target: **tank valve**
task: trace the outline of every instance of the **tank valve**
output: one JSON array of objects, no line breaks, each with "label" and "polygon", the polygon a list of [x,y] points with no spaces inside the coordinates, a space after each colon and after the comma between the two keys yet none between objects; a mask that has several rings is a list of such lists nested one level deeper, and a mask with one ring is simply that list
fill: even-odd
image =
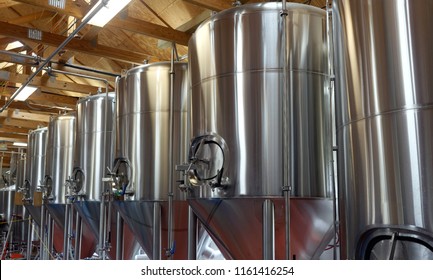
[{"label": "tank valve", "polygon": [[184,175],[184,184],[180,186],[180,188],[187,191],[191,191],[195,187],[206,186],[214,190],[218,188],[226,189],[230,184],[230,180],[225,174],[228,167],[228,159],[229,153],[228,148],[224,140],[221,136],[213,134],[206,134],[195,138],[194,138],[191,144],[189,152],[189,162],[176,166],[176,171],[182,171]]},{"label": "tank valve", "polygon": [[122,158],[118,158],[114,167],[112,171],[107,167],[109,177],[103,178],[103,182],[110,182],[113,193],[115,197],[123,197],[125,194],[130,196],[134,195],[134,191],[130,183],[129,177],[132,173],[132,169],[129,163],[126,159]]}]

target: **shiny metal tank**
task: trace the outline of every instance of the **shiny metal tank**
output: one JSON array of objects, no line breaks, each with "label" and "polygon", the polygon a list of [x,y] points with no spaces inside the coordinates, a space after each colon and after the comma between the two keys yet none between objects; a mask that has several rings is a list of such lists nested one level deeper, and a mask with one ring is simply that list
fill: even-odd
[{"label": "shiny metal tank", "polygon": [[[132,200],[168,200],[169,170],[175,168],[169,164],[169,136],[170,84],[170,62],[161,62],[133,68],[127,72],[126,76],[121,79],[117,96],[117,124],[116,157],[125,159],[129,164],[131,172],[128,190],[133,191],[133,195],[128,198]],[[173,107],[174,113],[174,129],[173,162],[176,163],[185,161],[189,142],[189,134],[187,130],[187,94],[188,88],[187,63],[175,62],[174,66],[175,70]],[[176,187],[174,197],[177,201],[183,197]],[[178,180],[180,176],[173,176],[173,185]]]},{"label": "shiny metal tank", "polygon": [[15,186],[11,186],[9,187],[5,187],[0,189],[1,206],[1,210],[0,214],[2,215],[2,222],[4,219],[4,222],[9,223],[12,217],[13,212],[15,204],[14,205],[15,190]]},{"label": "shiny metal tank", "polygon": [[[263,259],[265,249],[261,241],[265,239],[262,231],[264,226],[263,205],[266,200],[274,205],[275,259],[285,259],[285,233],[284,210],[287,206],[282,198],[282,187],[288,182],[293,188],[290,206],[292,225],[290,229],[292,258],[303,259],[317,259],[332,237],[333,209],[330,177],[331,143],[329,77],[325,11],[306,5],[287,3],[287,18],[285,22],[280,14],[282,3],[270,3],[248,4],[220,12],[199,26],[189,42],[189,62],[191,82],[191,128],[192,138],[187,169],[186,181],[192,192],[188,201],[195,213],[226,259]],[[285,31],[287,29],[287,40],[283,41]]]},{"label": "shiny metal tank", "polygon": [[49,177],[51,182],[49,184],[52,188],[51,194],[53,197],[52,203],[56,203],[64,204],[66,201],[65,195],[67,194],[65,185],[67,177],[72,174],[73,168],[74,151],[76,136],[76,112],[66,114],[52,117],[48,127],[48,137],[46,157],[46,166],[45,170],[47,178]]},{"label": "shiny metal tank", "polygon": [[[368,0],[364,1],[348,0],[334,0],[333,5],[337,109],[341,214],[341,238],[342,258],[352,259],[356,258],[433,259],[433,73],[433,33],[430,29],[433,25],[433,2],[429,0],[410,1],[406,0]],[[394,257],[389,255],[393,247]]]},{"label": "shiny metal tank", "polygon": [[[114,134],[115,114],[115,92],[107,93],[103,93],[90,96],[79,100],[76,107],[77,115],[76,140],[74,162],[74,167],[71,177],[76,182],[76,190],[80,198],[79,201],[74,202],[74,207],[97,241],[99,237],[100,211],[101,195],[103,191],[104,183],[102,180],[108,172],[112,167],[114,156],[115,132]],[[125,258],[127,259],[131,258],[132,254],[131,250],[137,242],[133,237],[126,225],[123,242]],[[108,253],[110,259],[115,259],[116,255],[116,230],[111,231],[111,248]],[[112,208],[111,215],[112,218],[111,225],[112,230],[116,228],[115,220],[116,212]],[[94,251],[98,253],[98,248],[94,246]]]},{"label": "shiny metal tank", "polygon": [[[284,49],[282,21],[280,14],[281,3],[261,3],[241,6],[218,13],[199,26],[189,42],[189,63],[191,80],[192,116],[191,128],[193,140],[202,137],[217,144],[202,149],[203,157],[212,157],[208,173],[197,177],[217,177],[217,170],[224,170],[222,178],[228,186],[224,194],[216,192],[203,192],[200,197],[280,196],[284,173],[284,157],[291,158],[290,170],[295,197],[330,197],[329,168],[331,142],[330,121],[330,100],[328,90],[328,71],[326,27],[326,16],[323,10],[305,5],[288,3],[287,36],[288,73],[287,78],[288,96],[293,95],[293,111],[284,104]],[[283,134],[287,132],[293,143],[292,149],[284,148]],[[283,112],[288,111],[287,123],[292,125],[292,132],[287,131],[289,127],[284,127]],[[198,157],[193,153],[189,157]]]},{"label": "shiny metal tank", "polygon": [[28,192],[28,198],[32,199],[37,187],[42,184],[44,179],[45,173],[45,162],[47,146],[48,132],[48,127],[42,127],[29,132],[28,139],[27,155],[26,172],[26,178],[29,182],[30,188]]},{"label": "shiny metal tank", "polygon": [[[116,140],[116,162],[114,170],[117,174],[123,174],[127,177],[125,201],[115,201],[115,206],[131,229],[134,235],[150,259],[166,258],[166,250],[174,244],[168,245],[169,223],[170,210],[169,205],[169,172],[173,171],[173,218],[172,223],[173,241],[177,244],[171,259],[187,259],[187,233],[188,205],[185,200],[185,196],[177,187],[181,174],[175,173],[175,164],[185,161],[189,142],[189,134],[187,128],[187,110],[188,70],[187,63],[175,62],[174,67],[173,100],[173,144],[172,163],[169,162],[170,108],[170,62],[161,62],[142,66],[129,70],[126,75],[118,80],[116,100],[117,109]],[[154,245],[154,240],[159,240],[160,246]],[[160,238],[154,233],[160,231]],[[158,224],[159,231],[154,227]]]},{"label": "shiny metal tank", "polygon": [[[48,211],[55,222],[55,233],[53,237],[54,248],[58,253],[63,251],[65,223],[66,203],[66,196],[69,192],[66,187],[66,181],[72,173],[76,138],[76,130],[77,116],[75,112],[65,114],[51,117],[48,129],[48,137],[46,157],[46,175],[44,179],[45,187],[52,189],[46,193],[52,198],[46,205]],[[84,224],[82,228],[81,254],[81,258],[90,257],[94,251],[96,240],[91,233],[89,228]]]},{"label": "shiny metal tank", "polygon": [[[104,93],[90,96],[79,100],[76,107],[77,114],[76,141],[74,163],[74,172],[71,173],[73,179],[81,180],[77,183],[79,184],[80,194],[84,194],[85,200],[92,201],[100,201],[103,187],[102,177],[105,177],[113,162],[114,156],[114,135],[113,131],[114,127],[115,96],[113,92],[108,95]],[[106,146],[104,150],[104,142]]]}]

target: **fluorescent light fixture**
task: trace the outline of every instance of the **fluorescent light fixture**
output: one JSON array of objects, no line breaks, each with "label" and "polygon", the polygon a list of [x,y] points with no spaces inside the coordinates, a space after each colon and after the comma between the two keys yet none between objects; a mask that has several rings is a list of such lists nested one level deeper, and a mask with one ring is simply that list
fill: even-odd
[{"label": "fluorescent light fixture", "polygon": [[[107,4],[103,7],[99,11],[97,14],[92,17],[88,23],[89,24],[97,26],[102,27],[107,23],[126,6],[132,0],[109,0]],[[99,0],[88,13],[84,16],[83,21],[87,18],[89,14],[91,14],[96,7],[100,4],[102,0]]]},{"label": "fluorescent light fixture", "polygon": [[15,142],[14,141],[13,146],[23,147],[27,147],[27,143],[21,142]]},{"label": "fluorescent light fixture", "polygon": [[29,86],[25,86],[21,91],[15,98],[15,100],[20,101],[24,101],[33,93],[37,90],[37,87]]}]

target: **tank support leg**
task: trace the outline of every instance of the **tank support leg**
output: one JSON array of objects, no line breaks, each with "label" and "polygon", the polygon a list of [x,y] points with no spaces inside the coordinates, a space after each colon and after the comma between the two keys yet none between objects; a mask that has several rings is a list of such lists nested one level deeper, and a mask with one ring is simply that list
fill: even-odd
[{"label": "tank support leg", "polygon": [[263,260],[275,260],[275,222],[274,207],[274,203],[268,199],[263,202],[263,220],[262,224],[263,228],[263,243],[262,247],[263,253]]},{"label": "tank support leg", "polygon": [[197,217],[190,206],[188,208],[188,260],[196,260],[197,254]]},{"label": "tank support leg", "polygon": [[160,260],[161,258],[161,206],[158,202],[154,202],[153,207],[153,235],[152,239],[153,249],[153,260]]}]

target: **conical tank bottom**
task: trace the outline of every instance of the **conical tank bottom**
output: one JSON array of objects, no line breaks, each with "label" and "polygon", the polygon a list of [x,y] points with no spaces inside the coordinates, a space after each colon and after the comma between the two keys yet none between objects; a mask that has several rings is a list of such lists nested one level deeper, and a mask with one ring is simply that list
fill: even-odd
[{"label": "conical tank bottom", "polygon": [[41,206],[36,206],[29,204],[25,204],[25,207],[29,213],[33,220],[36,224],[39,228],[40,227],[41,221]]},{"label": "conical tank bottom", "polygon": [[[263,259],[262,246],[262,236],[263,204],[266,197],[255,198],[209,199],[189,199],[188,201],[198,218],[212,237],[226,259],[247,260],[256,260]],[[334,236],[333,223],[333,205],[332,200],[326,199],[302,198],[291,198],[290,203],[290,241],[291,255],[298,259],[319,259],[321,255]],[[268,198],[275,204],[275,259],[285,259],[285,211],[283,198]]]},{"label": "conical tank bottom", "polygon": [[[63,252],[64,226],[65,220],[66,204],[47,203],[46,206],[48,211],[55,222],[53,238],[54,249],[58,252]],[[90,228],[83,222],[82,230],[81,251],[80,259],[92,257],[94,250],[97,243],[97,240],[91,232]],[[72,229],[75,237],[75,228]],[[76,221],[73,221],[74,226]]]},{"label": "conical tank bottom", "polygon": [[[149,258],[153,260],[153,255],[154,251],[153,246],[154,226],[154,204],[156,203],[161,206],[161,219],[160,223],[161,227],[161,237],[160,242],[161,258],[166,260],[166,252],[168,240],[168,202],[164,201],[159,202],[149,201],[116,201],[114,205],[121,214],[122,217],[131,229],[134,235]],[[175,248],[174,249],[173,259],[183,260],[187,259],[187,246],[188,224],[188,203],[185,201],[173,201],[173,232]]]},{"label": "conical tank bottom", "polygon": [[[89,228],[95,240],[99,240],[99,233],[100,213],[101,201],[78,201],[73,204],[74,208],[80,216],[84,224]],[[123,237],[123,258],[127,260],[133,259],[135,251],[137,251],[138,243],[128,225],[124,222]],[[110,243],[110,249],[108,253],[110,259],[115,260],[116,258],[116,231],[117,227],[116,222],[116,211],[113,206],[111,209],[111,225],[110,230],[108,234],[108,238]],[[95,245],[94,252],[97,252],[97,245]]]},{"label": "conical tank bottom", "polygon": [[96,239],[98,239],[99,234],[100,208],[100,202],[98,201],[79,201],[73,203],[73,206],[80,216],[83,222],[88,226],[91,231],[91,232]]}]

